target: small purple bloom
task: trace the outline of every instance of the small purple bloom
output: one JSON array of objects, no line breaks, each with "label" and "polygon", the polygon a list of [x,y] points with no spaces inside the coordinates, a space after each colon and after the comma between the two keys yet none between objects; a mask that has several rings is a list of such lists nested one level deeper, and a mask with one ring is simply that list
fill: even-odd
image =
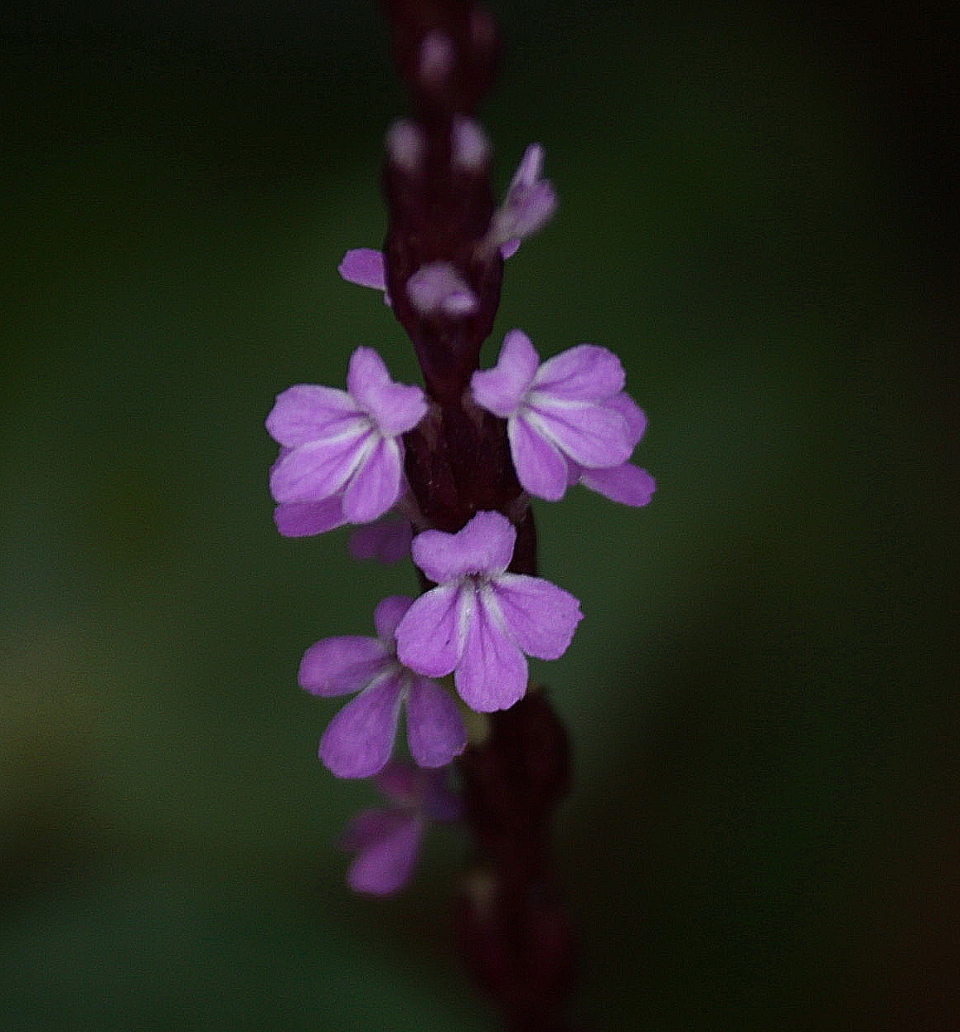
[{"label": "small purple bloom", "polygon": [[526,150],[508,188],[504,201],[493,215],[486,237],[487,246],[499,247],[504,258],[512,256],[519,247],[522,240],[540,230],[553,215],[557,204],[556,194],[550,182],[540,178],[544,157],[544,148],[538,144],[532,144]]},{"label": "small purple bloom", "polygon": [[451,140],[451,158],[454,165],[469,172],[478,173],[483,170],[489,159],[489,144],[479,124],[467,116],[455,115],[452,121]]},{"label": "small purple bloom", "polygon": [[395,632],[398,624],[411,607],[412,599],[402,596],[390,596],[379,603],[373,616],[378,638],[347,636],[326,638],[316,643],[304,654],[299,673],[299,684],[313,694],[328,697],[360,691],[333,719],[321,738],[319,756],[336,776],[354,778],[373,776],[385,766],[392,752],[402,706],[405,702],[409,751],[419,766],[436,767],[448,764],[466,745],[465,730],[455,702],[439,685],[402,665],[396,658]]},{"label": "small purple bloom", "polygon": [[[655,480],[647,471],[628,462],[613,467],[588,469],[568,460],[568,485],[580,484],[618,503],[639,507],[649,503],[655,490]],[[646,425],[646,415],[624,391],[610,399],[606,406],[619,412],[626,419],[631,446],[635,447],[643,435]]]},{"label": "small purple bloom", "polygon": [[373,349],[360,347],[350,357],[346,391],[317,385],[295,385],[280,394],[266,422],[268,432],[283,448],[270,473],[271,490],[276,503],[321,503],[342,494],[342,515],[346,522],[367,523],[384,514],[399,498],[402,488],[403,445],[400,436],[417,425],[428,409],[422,389],[392,382],[381,358]]},{"label": "small purple bloom", "polygon": [[409,175],[414,175],[418,172],[422,162],[425,143],[423,131],[414,122],[401,118],[394,121],[387,131],[385,139],[386,151],[391,161]]},{"label": "small purple bloom", "polygon": [[407,666],[427,676],[438,677],[454,672],[454,682],[462,699],[475,711],[486,712],[509,708],[525,694],[527,683],[527,654],[542,659],[556,659],[565,652],[582,615],[575,597],[544,579],[507,572],[517,535],[513,524],[499,512],[478,512],[457,534],[426,530],[415,537],[412,546],[413,562],[438,586],[417,598],[396,630],[398,658]]},{"label": "small purple bloom", "polygon": [[409,278],[405,287],[412,306],[422,315],[427,316],[441,313],[450,317],[463,317],[471,314],[476,310],[478,302],[476,296],[449,262],[438,261],[424,265]]},{"label": "small purple bloom", "polygon": [[613,399],[622,393],[625,375],[617,356],[603,347],[583,343],[567,350],[541,364],[530,339],[516,328],[507,333],[495,368],[474,373],[470,382],[476,404],[507,421],[511,453],[520,483],[531,495],[553,501],[561,499],[568,485],[568,461],[589,470],[617,467],[628,460],[633,449],[630,423]]},{"label": "small purple bloom", "polygon": [[377,785],[391,803],[391,807],[364,810],[350,822],[341,840],[341,847],[357,854],[348,872],[347,882],[354,891],[383,896],[399,891],[410,879],[416,862],[423,833],[429,822],[447,823],[460,819],[461,803],[447,785],[449,769],[425,770],[392,761],[375,778]]}]

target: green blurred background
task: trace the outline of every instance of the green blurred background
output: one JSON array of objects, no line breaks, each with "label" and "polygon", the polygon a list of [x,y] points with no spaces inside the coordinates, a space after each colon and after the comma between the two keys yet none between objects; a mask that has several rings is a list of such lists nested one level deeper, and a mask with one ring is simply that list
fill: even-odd
[{"label": "green blurred background", "polygon": [[[933,26],[914,23],[904,3],[858,18],[841,6],[778,3],[582,5],[536,1],[496,5],[508,44],[502,79],[484,111],[504,184],[527,142],[541,140],[562,203],[553,225],[509,262],[497,334],[520,324],[546,355],[586,340],[615,349],[651,425],[637,456],[660,485],[648,510],[625,510],[583,491],[538,510],[543,574],[580,596],[586,617],[563,661],[538,666],[575,741],[576,791],[557,818],[557,866],[584,938],[584,978],[577,1009],[586,1029],[912,1028],[923,1010],[939,1028],[937,984],[953,976],[955,955],[917,940],[921,915],[953,926],[957,912],[955,824],[930,817],[954,777],[948,732],[934,733],[926,703],[952,705],[953,685],[938,672],[947,609],[939,602],[933,545],[954,527],[945,452],[956,323],[949,294],[956,214],[939,131],[956,128],[945,90],[956,82]],[[335,840],[348,815],[374,800],[370,786],[336,782],[316,760],[316,740],[337,706],[300,693],[294,676],[303,649],[326,634],[370,633],[372,606],[386,593],[416,590],[410,566],[354,569],[343,532],[294,542],[275,535],[265,475],[275,451],[262,426],[275,394],[295,381],[341,384],[350,351],[361,342],[379,347],[399,380],[417,375],[402,334],[376,296],[340,282],[335,267],[347,248],[379,245],[386,224],[378,184],[381,131],[403,108],[375,3],[124,4],[32,4],[7,17],[2,52],[2,402],[0,418],[0,1030],[493,1030],[495,1017],[465,982],[449,944],[449,900],[468,847],[455,831],[434,834],[412,890],[386,903],[351,897]]]}]

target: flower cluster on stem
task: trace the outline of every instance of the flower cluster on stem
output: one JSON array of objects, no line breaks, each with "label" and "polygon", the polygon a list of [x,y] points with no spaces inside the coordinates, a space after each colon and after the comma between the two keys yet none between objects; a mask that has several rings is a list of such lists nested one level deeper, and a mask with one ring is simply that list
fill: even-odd
[{"label": "flower cluster on stem", "polygon": [[347,879],[355,890],[380,895],[397,891],[410,878],[426,824],[462,820],[473,836],[478,858],[458,904],[458,939],[475,979],[495,998],[513,1029],[558,1029],[574,966],[574,935],[549,875],[549,827],[554,809],[570,787],[567,736],[543,691],[530,686],[527,659],[557,660],[568,648],[583,614],[574,595],[538,575],[532,498],[556,502],[576,483],[626,505],[645,506],[655,489],[652,477],[629,460],[645,429],[645,416],[625,390],[625,371],[613,352],[595,344],[577,344],[542,361],[529,337],[519,328],[506,333],[494,366],[481,369],[480,348],[492,332],[505,260],[551,219],[558,203],[552,184],[543,177],[544,149],[536,143],[526,150],[500,204],[495,203],[491,182],[491,148],[474,114],[493,77],[499,43],[492,18],[472,0],[386,0],[397,64],[415,111],[387,129],[383,178],[389,218],[383,250],[360,248],[347,252],[338,269],[345,280],[380,292],[412,343],[424,386],[395,383],[377,350],[358,346],[349,358],[345,389],[300,383],[278,395],[266,427],[281,449],[269,476],[277,529],[294,538],[353,524],[352,554],[392,562],[409,555],[420,576],[420,596],[391,595],[375,605],[375,638],[349,634],[321,639],[307,649],[300,666],[300,686],[319,697],[354,696],[331,720],[320,741],[319,758],[339,778],[374,778],[392,805],[358,815],[343,841],[356,854]]}]

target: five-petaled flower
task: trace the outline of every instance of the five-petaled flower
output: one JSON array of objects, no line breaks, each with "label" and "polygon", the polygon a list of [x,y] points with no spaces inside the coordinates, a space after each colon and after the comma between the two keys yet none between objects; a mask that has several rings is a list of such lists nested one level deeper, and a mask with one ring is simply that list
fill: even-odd
[{"label": "five-petaled flower", "polygon": [[440,685],[396,660],[395,629],[412,605],[412,598],[391,595],[378,603],[373,618],[378,637],[343,636],[323,639],[307,649],[299,669],[299,684],[318,696],[335,696],[359,691],[359,695],[340,710],[327,727],[320,741],[319,756],[331,771],[340,777],[359,778],[376,775],[391,757],[402,705],[406,705],[407,737],[411,755],[420,767],[438,767],[448,764],[466,746],[466,733],[455,701]]},{"label": "five-petaled flower", "polygon": [[412,544],[413,561],[436,586],[417,598],[396,629],[399,661],[422,674],[438,678],[452,672],[459,695],[474,711],[485,712],[509,708],[525,694],[527,682],[527,654],[542,659],[556,659],[566,651],[581,615],[578,601],[569,593],[541,578],[507,572],[516,539],[516,528],[499,512],[481,511],[455,534],[428,529],[415,537]]},{"label": "five-petaled flower", "polygon": [[373,349],[358,347],[349,362],[346,391],[317,385],[296,385],[279,394],[265,425],[272,436],[283,448],[271,471],[270,484],[275,501],[282,504],[325,502],[341,494],[343,522],[368,523],[382,515],[394,505],[402,492],[403,434],[414,428],[427,412],[427,403],[422,389],[393,382],[380,356]]},{"label": "five-petaled flower", "polygon": [[401,889],[410,879],[418,856],[421,839],[427,824],[433,822],[446,823],[458,820],[462,811],[459,799],[447,786],[449,769],[424,770],[394,761],[385,767],[374,780],[389,802],[390,806],[365,810],[351,820],[341,839],[341,848],[358,853],[348,871],[347,880],[352,890],[375,895],[389,895]]},{"label": "five-petaled flower", "polygon": [[605,348],[588,344],[576,345],[541,364],[529,337],[517,328],[506,333],[496,367],[472,374],[471,389],[477,405],[506,420],[512,458],[520,483],[532,495],[549,500],[560,500],[571,479],[570,461],[587,470],[617,467],[628,460],[636,442],[634,428],[620,409],[625,376],[620,360]]}]

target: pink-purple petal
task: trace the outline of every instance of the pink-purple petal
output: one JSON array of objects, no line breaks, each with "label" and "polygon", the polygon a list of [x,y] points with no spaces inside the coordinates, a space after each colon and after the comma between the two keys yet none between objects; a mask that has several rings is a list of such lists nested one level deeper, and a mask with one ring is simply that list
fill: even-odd
[{"label": "pink-purple petal", "polygon": [[495,604],[488,597],[475,606],[466,623],[466,632],[462,656],[453,676],[457,691],[470,708],[478,712],[488,712],[509,708],[525,694],[527,683],[527,662],[517,645],[509,639],[497,619]]},{"label": "pink-purple petal", "polygon": [[380,896],[389,895],[401,889],[410,879],[417,859],[423,827],[423,818],[416,814],[403,814],[389,834],[376,840],[360,851],[350,867],[347,876],[348,885],[355,891]]},{"label": "pink-purple petal", "polygon": [[429,768],[445,766],[466,747],[466,732],[456,704],[447,692],[426,678],[415,677],[410,685],[406,703],[406,715],[408,743],[412,757],[419,766]]},{"label": "pink-purple petal", "polygon": [[392,381],[381,357],[373,348],[358,347],[351,357],[348,370],[347,382],[350,395],[363,410],[370,415],[380,432],[387,437],[395,437],[412,429],[423,417],[427,409],[425,396],[419,387],[400,384]]},{"label": "pink-purple petal", "polygon": [[422,785],[420,810],[432,821],[441,822],[450,822],[458,820],[462,817],[463,808],[461,799],[449,786],[449,771],[445,769],[428,769],[419,771]]},{"label": "pink-purple petal", "polygon": [[413,599],[407,596],[399,595],[393,595],[385,598],[379,602],[374,611],[374,626],[381,641],[392,648],[395,640],[396,628],[413,603]]},{"label": "pink-purple petal", "polygon": [[562,399],[595,401],[605,399],[622,391],[625,381],[625,373],[618,357],[607,349],[596,345],[583,344],[568,349],[544,362],[539,368],[532,384],[532,388]]},{"label": "pink-purple petal", "polygon": [[398,671],[373,683],[340,710],[328,725],[320,741],[319,754],[322,761],[337,776],[347,778],[371,777],[384,767],[392,753],[399,717],[402,694],[402,676]]},{"label": "pink-purple petal", "polygon": [[562,402],[533,392],[523,418],[541,436],[555,444],[563,453],[581,465],[591,468],[597,468],[617,465],[629,459],[633,446],[629,439],[626,421],[619,413],[612,409],[593,404],[576,402]]},{"label": "pink-purple petal", "polygon": [[367,248],[359,248],[347,251],[338,268],[341,277],[348,282],[382,291],[386,290],[385,268],[382,252]]},{"label": "pink-purple petal", "polygon": [[282,536],[291,537],[300,537],[314,535],[334,529],[347,522],[343,515],[342,500],[338,495],[318,502],[291,502],[278,505],[274,511],[274,519],[277,529]]},{"label": "pink-purple petal", "polygon": [[424,531],[413,539],[411,550],[414,562],[431,581],[442,583],[457,580],[469,574],[495,575],[507,568],[512,557],[516,536],[516,529],[506,517],[496,511],[483,511],[478,513],[455,535],[433,530]]},{"label": "pink-purple petal", "polygon": [[338,493],[362,461],[371,433],[368,420],[361,418],[350,422],[347,431],[336,437],[316,440],[292,449],[275,463],[270,472],[270,488],[275,501],[280,503],[291,502],[319,501]]},{"label": "pink-purple petal", "polygon": [[388,518],[376,523],[356,528],[351,534],[348,545],[351,556],[358,560],[375,559],[383,563],[394,563],[409,556],[412,538],[412,527],[409,520]]},{"label": "pink-purple petal", "polygon": [[582,616],[578,600],[567,592],[542,578],[506,573],[499,577],[493,587],[500,614],[508,633],[526,654],[542,659],[551,660],[559,658],[568,648],[577,625]]},{"label": "pink-purple petal", "polygon": [[656,486],[654,478],[645,470],[630,463],[625,463],[619,466],[605,469],[581,469],[579,480],[582,485],[597,492],[611,500],[619,503],[637,507],[644,506],[650,502]]},{"label": "pink-purple petal", "polygon": [[472,393],[477,404],[501,418],[507,418],[518,410],[536,375],[539,359],[530,339],[521,330],[513,329],[505,335],[496,366],[490,370],[474,372],[471,381]]},{"label": "pink-purple petal", "polygon": [[397,437],[413,429],[422,420],[428,409],[427,399],[419,386],[390,383],[369,393],[366,400],[370,411],[381,433],[388,437]]},{"label": "pink-purple petal", "polygon": [[524,414],[508,421],[508,435],[513,461],[520,483],[529,494],[550,501],[556,501],[562,498],[567,486],[567,467],[564,458],[553,444],[538,432],[538,428],[531,426]]},{"label": "pink-purple petal", "polygon": [[310,647],[304,655],[299,668],[298,681],[301,687],[315,695],[324,696],[335,696],[360,690],[389,667],[392,657],[388,649],[377,638],[358,636],[337,636],[323,639]]},{"label": "pink-purple petal", "polygon": [[459,587],[454,584],[438,586],[416,599],[396,629],[397,653],[400,662],[415,672],[432,677],[439,677],[451,673],[459,661],[462,644],[458,624],[458,605]]},{"label": "pink-purple petal", "polygon": [[642,437],[646,429],[647,419],[644,412],[626,392],[621,392],[604,402],[604,407],[611,408],[619,413],[625,420],[628,430],[628,439],[634,448]]},{"label": "pink-purple petal", "polygon": [[400,443],[393,439],[377,438],[366,455],[363,462],[350,480],[343,495],[343,514],[351,523],[368,523],[380,517],[394,505],[401,491],[402,455]]},{"label": "pink-purple petal", "polygon": [[375,784],[384,796],[397,806],[409,809],[418,809],[421,801],[424,773],[416,766],[396,760],[392,760],[374,777]]},{"label": "pink-purple petal", "polygon": [[339,433],[345,420],[350,422],[360,415],[356,402],[343,390],[322,386],[301,384],[289,388],[277,396],[275,404],[266,421],[266,427],[271,436],[284,447],[295,448],[321,437]]},{"label": "pink-purple petal", "polygon": [[[395,808],[379,807],[364,810],[351,818],[341,835],[338,844],[341,849],[349,851],[359,851],[367,848],[374,843],[391,835],[408,818],[408,814]],[[393,765],[392,761],[385,770]]]}]

